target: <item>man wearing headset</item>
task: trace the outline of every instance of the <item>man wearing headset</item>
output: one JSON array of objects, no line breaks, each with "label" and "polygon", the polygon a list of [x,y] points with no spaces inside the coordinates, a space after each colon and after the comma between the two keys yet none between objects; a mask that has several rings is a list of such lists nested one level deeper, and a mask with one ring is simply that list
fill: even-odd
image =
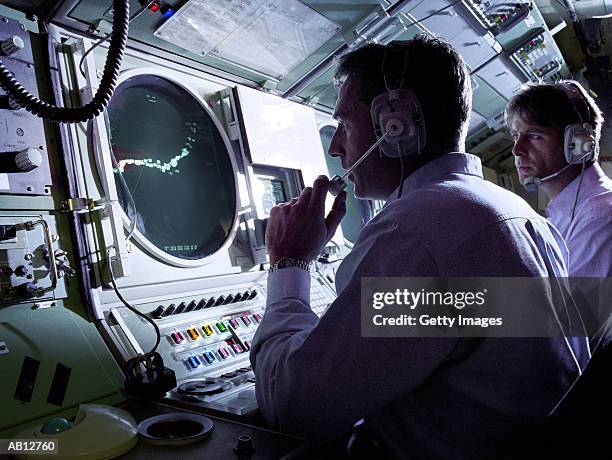
[{"label": "man wearing headset", "polygon": [[471,108],[470,75],[462,59],[450,45],[433,37],[419,36],[408,42],[366,46],[342,57],[335,76],[341,85],[334,115],[339,123],[328,153],[339,158],[347,170],[378,141],[383,143],[349,175],[357,197],[386,200],[385,208],[363,228],[350,254],[342,261],[336,276],[337,299],[320,319],[310,310],[310,278],[307,268],[334,233],[344,213],[343,195],[339,194],[327,218],[324,211],[325,195],[334,183],[321,176],[296,199],[273,208],[265,234],[271,263],[265,314],[252,343],[251,360],[255,371],[257,400],[264,420],[273,428],[320,442],[340,436],[364,417],[371,437],[382,447],[386,458],[499,458],[546,417],[577,376],[586,359],[585,341],[564,342],[561,338],[435,338],[363,337],[361,331],[361,277],[464,277],[468,276],[527,277],[566,276],[559,234],[519,197],[483,180],[480,159],[463,151]]},{"label": "man wearing headset", "polygon": [[552,84],[529,84],[510,100],[505,113],[508,126],[515,142],[513,152],[520,182],[530,191],[538,187],[551,199],[546,210],[549,219],[561,233],[569,250],[569,275],[577,277],[612,277],[612,180],[607,177],[597,162],[603,117],[600,109],[579,83],[571,80]]}]

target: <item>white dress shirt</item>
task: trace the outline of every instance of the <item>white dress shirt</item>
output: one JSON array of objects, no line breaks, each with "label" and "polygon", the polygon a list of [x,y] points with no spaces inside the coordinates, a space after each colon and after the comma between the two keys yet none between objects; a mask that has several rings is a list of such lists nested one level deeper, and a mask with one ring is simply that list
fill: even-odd
[{"label": "white dress shirt", "polygon": [[560,192],[549,204],[546,210],[549,219],[557,228],[566,242],[569,252],[569,275],[573,277],[612,277],[612,180],[606,176],[599,164],[595,163],[584,171],[573,222],[571,218],[572,211],[581,176],[577,177]]}]

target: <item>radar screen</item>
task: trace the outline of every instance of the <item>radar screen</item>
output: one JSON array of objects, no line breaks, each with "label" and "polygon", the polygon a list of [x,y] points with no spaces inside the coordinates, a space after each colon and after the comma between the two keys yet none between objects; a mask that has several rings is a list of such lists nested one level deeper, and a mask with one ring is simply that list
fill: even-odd
[{"label": "radar screen", "polygon": [[143,74],[129,78],[119,85],[109,105],[108,112],[110,131],[109,135],[113,156],[113,167],[120,203],[132,226],[159,250],[169,255],[183,259],[202,259],[218,251],[230,236],[236,215],[236,182],[230,151],[214,121],[214,116],[204,104],[177,84],[160,76]]}]

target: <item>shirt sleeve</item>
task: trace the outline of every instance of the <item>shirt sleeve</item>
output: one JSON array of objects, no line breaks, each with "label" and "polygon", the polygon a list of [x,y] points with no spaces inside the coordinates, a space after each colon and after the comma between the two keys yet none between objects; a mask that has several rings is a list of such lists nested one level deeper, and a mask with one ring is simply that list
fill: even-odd
[{"label": "shirt sleeve", "polygon": [[[350,275],[340,294],[320,320],[311,310],[304,292],[309,274],[282,273],[287,269],[272,274],[268,280],[268,296],[266,312],[253,340],[250,358],[256,374],[256,391],[259,408],[266,423],[273,428],[310,439],[323,440],[349,429],[359,419],[393,401],[420,384],[440,365],[456,344],[455,338],[368,338],[361,335],[361,276],[433,276],[436,269],[434,261],[424,246],[404,235],[400,238],[395,227],[373,224],[365,228],[353,250],[343,263]],[[293,286],[278,286],[289,281]]]},{"label": "shirt sleeve", "polygon": [[567,243],[570,250],[569,258],[570,276],[575,277],[612,277],[612,211],[592,219],[584,219],[577,222]]}]

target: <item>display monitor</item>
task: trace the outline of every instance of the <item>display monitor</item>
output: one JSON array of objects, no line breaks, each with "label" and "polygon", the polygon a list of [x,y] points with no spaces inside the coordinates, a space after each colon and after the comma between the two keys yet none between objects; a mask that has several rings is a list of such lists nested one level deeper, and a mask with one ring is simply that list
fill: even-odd
[{"label": "display monitor", "polygon": [[259,214],[263,217],[269,217],[271,209],[275,206],[288,201],[295,197],[298,197],[302,189],[304,188],[303,179],[300,171],[294,169],[263,165],[253,165],[253,170],[255,182],[253,185],[254,198],[259,209]]},{"label": "display monitor", "polygon": [[108,114],[115,180],[121,205],[130,221],[135,224],[136,230],[158,250],[181,259],[202,259],[213,254],[220,249],[231,235],[236,214],[236,179],[228,145],[213,119],[214,115],[202,102],[176,83],[160,76],[148,74],[139,74],[126,79],[117,88],[108,108]]}]

